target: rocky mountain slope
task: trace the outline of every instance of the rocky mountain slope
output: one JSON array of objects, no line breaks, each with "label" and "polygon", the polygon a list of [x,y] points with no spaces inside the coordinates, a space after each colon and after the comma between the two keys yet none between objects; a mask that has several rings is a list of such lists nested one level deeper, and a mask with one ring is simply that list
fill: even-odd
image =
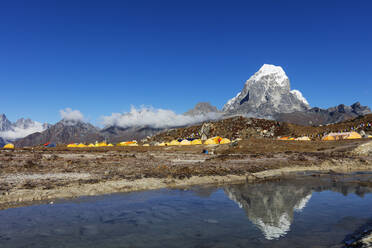
[{"label": "rocky mountain slope", "polygon": [[12,125],[12,124],[7,118],[5,115],[6,114],[0,114],[0,132],[7,131],[11,129]]},{"label": "rocky mountain slope", "polygon": [[193,109],[191,109],[184,113],[184,115],[192,116],[203,115],[209,114],[212,113],[220,114],[221,113],[216,107],[212,105],[208,102],[198,102]]},{"label": "rocky mountain slope", "polygon": [[76,121],[68,120],[63,119],[43,132],[37,132],[20,139],[15,142],[16,146],[33,146],[43,144],[48,142],[68,144],[70,143],[91,142],[100,141],[104,140],[104,136],[100,134],[99,129],[88,123],[80,121]]},{"label": "rocky mountain slope", "polygon": [[343,121],[371,113],[371,109],[367,106],[363,106],[358,102],[350,106],[340,105],[326,109],[316,108],[311,108],[307,101],[298,90],[290,90],[290,83],[288,78],[283,69],[279,66],[269,65],[265,64],[252,76],[246,82],[242,91],[235,97],[229,100],[223,107],[224,116],[241,115],[249,117],[261,118],[265,118],[302,125],[324,125]]},{"label": "rocky mountain slope", "polygon": [[328,109],[314,108],[304,111],[298,111],[290,113],[280,113],[275,115],[274,118],[279,121],[292,123],[300,125],[322,125],[341,122],[371,113],[371,109],[366,106],[361,106],[358,101],[350,106],[346,106],[342,104]]},{"label": "rocky mountain slope", "polygon": [[[288,136],[295,137],[308,136],[314,139],[320,139],[324,133],[348,131],[353,131],[362,132],[372,135],[372,114],[366,115],[342,122],[318,127],[306,126],[263,119],[249,118],[238,116],[211,122],[211,129],[208,137],[219,136],[226,137],[230,139],[242,138],[243,139],[248,139],[256,137],[260,137],[275,138],[279,136]],[[157,142],[170,141],[174,139],[187,138],[201,138],[200,133],[203,124],[199,124],[187,127],[167,130],[151,137],[150,141]]]},{"label": "rocky mountain slope", "polygon": [[304,111],[310,108],[307,101],[298,90],[291,90],[289,80],[283,69],[279,66],[264,64],[256,73],[247,80],[242,91],[237,94],[237,96],[231,99],[224,105],[223,110],[226,115],[235,115],[239,114],[253,117],[272,118],[275,114],[282,113],[288,113],[298,111]]}]

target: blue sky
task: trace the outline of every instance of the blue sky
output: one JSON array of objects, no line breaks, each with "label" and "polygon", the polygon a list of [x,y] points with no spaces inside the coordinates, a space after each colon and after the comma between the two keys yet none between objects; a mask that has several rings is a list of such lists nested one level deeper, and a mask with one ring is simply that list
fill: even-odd
[{"label": "blue sky", "polygon": [[349,105],[357,101],[372,107],[372,1],[162,1],[81,1],[75,0],[57,1],[23,1],[14,0],[0,2],[0,78],[2,106],[1,111],[13,121],[20,117],[30,117],[35,120],[53,123],[60,119],[59,110],[69,107],[80,110],[88,120],[96,124],[101,116],[130,110],[130,106],[150,105],[156,108],[171,109],[178,113],[185,112],[201,101],[208,101],[220,108],[229,99],[242,89],[245,81],[265,63],[282,66],[291,80],[291,87],[300,90],[312,106],[328,107],[343,103]]}]

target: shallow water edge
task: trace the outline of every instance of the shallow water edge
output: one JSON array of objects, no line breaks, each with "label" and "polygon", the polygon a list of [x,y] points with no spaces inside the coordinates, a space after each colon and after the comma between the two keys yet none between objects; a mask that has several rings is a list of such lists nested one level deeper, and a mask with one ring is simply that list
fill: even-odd
[{"label": "shallow water edge", "polygon": [[301,167],[291,167],[272,170],[267,170],[255,173],[248,173],[244,175],[208,176],[193,176],[189,178],[182,179],[166,178],[146,178],[134,180],[116,180],[87,184],[75,184],[49,189],[16,189],[6,195],[2,195],[0,199],[0,209],[5,209],[15,207],[26,206],[54,201],[63,198],[68,199],[83,196],[90,196],[101,195],[120,192],[128,192],[149,190],[167,188],[181,188],[196,185],[205,185],[212,184],[216,185],[231,184],[237,184],[245,182],[253,182],[265,180],[269,180],[289,176],[294,176],[298,173],[312,172],[316,174],[331,173],[344,173],[346,174],[358,171],[372,172],[372,164],[358,163],[357,161],[352,163],[350,162],[344,163],[340,162],[336,164],[325,162],[320,165]]}]

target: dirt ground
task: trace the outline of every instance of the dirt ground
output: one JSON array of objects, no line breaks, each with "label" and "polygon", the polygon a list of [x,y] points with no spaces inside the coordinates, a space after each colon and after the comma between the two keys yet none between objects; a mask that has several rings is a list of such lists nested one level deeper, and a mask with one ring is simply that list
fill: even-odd
[{"label": "dirt ground", "polygon": [[[293,171],[314,170],[343,171],[372,170],[372,157],[355,155],[352,151],[360,145],[371,141],[367,139],[321,142],[323,141],[281,141],[263,138],[252,138],[248,140],[243,140],[234,145],[211,145],[159,147],[119,147],[85,148],[36,148],[8,150],[0,150],[0,209],[29,204],[36,201],[51,200],[57,198],[102,194],[123,191],[128,191],[209,183],[235,182],[250,179],[268,178],[286,172]],[[202,152],[207,150],[208,154]]]}]

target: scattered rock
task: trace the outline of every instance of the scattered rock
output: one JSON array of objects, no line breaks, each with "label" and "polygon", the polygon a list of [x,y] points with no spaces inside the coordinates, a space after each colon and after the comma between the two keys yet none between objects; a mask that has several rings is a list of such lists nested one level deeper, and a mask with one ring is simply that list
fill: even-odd
[{"label": "scattered rock", "polygon": [[357,148],[356,147],[352,153],[356,155],[366,156],[371,155],[372,155],[372,141],[369,142],[361,145],[360,144]]}]

